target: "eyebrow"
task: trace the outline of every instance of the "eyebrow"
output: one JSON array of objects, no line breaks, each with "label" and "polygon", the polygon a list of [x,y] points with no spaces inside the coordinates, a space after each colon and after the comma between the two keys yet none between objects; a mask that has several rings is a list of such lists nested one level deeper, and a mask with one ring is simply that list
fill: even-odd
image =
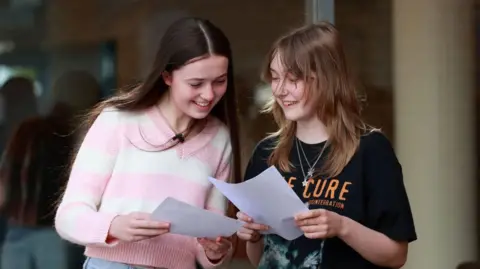
[{"label": "eyebrow", "polygon": [[[185,80],[192,81],[202,81],[206,79],[204,78],[189,78]],[[228,73],[225,73],[215,78],[214,80],[224,77],[228,75]]]}]

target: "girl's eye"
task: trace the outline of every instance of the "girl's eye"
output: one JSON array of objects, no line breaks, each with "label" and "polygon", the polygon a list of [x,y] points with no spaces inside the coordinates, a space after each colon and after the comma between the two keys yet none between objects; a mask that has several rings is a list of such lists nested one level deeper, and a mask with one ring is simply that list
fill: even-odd
[{"label": "girl's eye", "polygon": [[202,84],[203,83],[193,83],[195,84],[190,84],[191,87],[196,88],[200,87]]},{"label": "girl's eye", "polygon": [[299,80],[296,78],[289,77],[288,79],[290,81],[288,82],[295,83]]}]

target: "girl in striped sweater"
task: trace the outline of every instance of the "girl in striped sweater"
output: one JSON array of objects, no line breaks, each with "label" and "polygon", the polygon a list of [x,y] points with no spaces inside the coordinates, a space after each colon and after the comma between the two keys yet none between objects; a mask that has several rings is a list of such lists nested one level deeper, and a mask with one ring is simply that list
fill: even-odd
[{"label": "girl in striped sweater", "polygon": [[208,176],[228,180],[231,169],[237,177],[239,170],[237,163],[238,150],[231,50],[228,40],[221,30],[208,21],[196,18],[186,18],[176,22],[168,28],[163,38],[152,70],[144,83],[121,92],[100,104],[90,115],[89,128],[74,161],[66,191],[56,214],[55,227],[62,237],[72,242],[86,246],[86,260],[84,268],[148,268],[193,269],[197,260],[204,268],[215,268],[228,260],[233,250],[230,240],[223,238],[213,239],[202,239],[170,234],[169,224],[150,220],[150,213],[168,196],[222,214],[226,213],[227,200],[208,182]]}]

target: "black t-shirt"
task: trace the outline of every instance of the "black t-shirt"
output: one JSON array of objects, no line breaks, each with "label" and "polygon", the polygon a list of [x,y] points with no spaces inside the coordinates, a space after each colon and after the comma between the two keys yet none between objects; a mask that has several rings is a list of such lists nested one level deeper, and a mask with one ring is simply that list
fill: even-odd
[{"label": "black t-shirt", "polygon": [[[379,132],[372,132],[362,136],[359,148],[348,164],[339,175],[333,178],[325,178],[314,176],[312,181],[304,187],[302,183],[309,165],[312,165],[325,143],[315,144],[307,144],[299,141],[300,145],[308,159],[308,164],[302,152],[298,151],[295,142],[290,153],[290,161],[295,168],[290,173],[279,171],[303,202],[308,203],[310,209],[323,208],[345,216],[367,227],[382,233],[394,240],[411,242],[417,239],[410,206],[403,181],[402,170],[391,145],[387,138]],[[324,240],[323,253],[320,252],[323,239],[309,239],[303,236],[291,241],[286,240],[277,235],[266,235],[264,241],[264,252],[258,268],[263,269],[353,269],[377,269],[384,268],[375,265],[364,259],[354,250],[338,238],[331,238]],[[275,143],[275,138],[268,138],[260,142],[256,147],[247,168],[245,177],[246,181],[256,176],[269,167],[267,160]],[[328,146],[316,167],[320,168],[323,164],[324,159],[329,152]],[[299,159],[303,162],[304,174],[301,169]]]}]

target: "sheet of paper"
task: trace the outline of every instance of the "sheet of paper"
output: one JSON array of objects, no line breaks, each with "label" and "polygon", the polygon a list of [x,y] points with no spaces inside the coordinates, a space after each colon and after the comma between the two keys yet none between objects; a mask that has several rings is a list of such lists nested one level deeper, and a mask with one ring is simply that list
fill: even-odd
[{"label": "sheet of paper", "polygon": [[228,237],[234,234],[243,224],[243,222],[203,209],[175,199],[171,197],[168,197],[156,208],[152,214],[152,219],[159,221],[167,222],[171,224],[170,229],[170,233],[183,235],[202,238],[215,238],[221,236]]},{"label": "sheet of paper", "polygon": [[235,184],[230,184],[210,177],[209,180],[221,192],[241,211],[253,218],[255,222],[269,225],[272,229],[267,233],[275,233],[288,240],[292,240],[304,234],[294,223],[294,217],[297,213],[308,210],[308,206],[304,204],[291,188],[276,168],[273,166],[264,171],[256,177],[241,183]]}]

